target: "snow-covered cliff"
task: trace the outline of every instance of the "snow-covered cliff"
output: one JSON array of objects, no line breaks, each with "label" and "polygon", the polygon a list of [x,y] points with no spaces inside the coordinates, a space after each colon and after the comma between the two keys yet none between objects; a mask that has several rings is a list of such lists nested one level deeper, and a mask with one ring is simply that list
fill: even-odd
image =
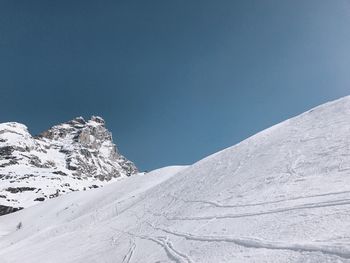
[{"label": "snow-covered cliff", "polygon": [[99,187],[118,178],[132,175],[138,172],[134,164],[119,153],[112,139],[111,133],[106,129],[104,120],[100,117],[93,116],[90,120],[86,121],[81,117],[76,118],[68,122],[54,126],[37,136],[32,136],[25,125],[14,122],[0,124],[0,214],[10,212],[14,209],[30,206],[50,198],[69,192]]}]

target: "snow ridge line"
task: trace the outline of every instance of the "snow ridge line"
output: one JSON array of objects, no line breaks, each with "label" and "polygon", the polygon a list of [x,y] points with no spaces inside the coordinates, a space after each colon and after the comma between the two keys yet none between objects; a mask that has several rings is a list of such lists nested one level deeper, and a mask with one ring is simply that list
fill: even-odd
[{"label": "snow ridge line", "polygon": [[201,220],[218,219],[237,218],[250,217],[264,215],[280,213],[282,213],[290,211],[306,209],[312,209],[326,207],[328,207],[350,205],[350,199],[345,199],[343,200],[339,200],[322,202],[318,203],[312,203],[304,205],[297,206],[291,207],[287,207],[265,211],[250,213],[232,214],[228,213],[228,214],[200,216],[175,217],[170,217],[163,215],[160,216],[164,216],[169,220]]},{"label": "snow ridge line", "polygon": [[254,238],[236,238],[229,236],[208,236],[194,235],[189,233],[185,233],[173,231],[166,229],[156,228],[170,234],[182,237],[188,240],[200,241],[209,242],[227,242],[231,243],[248,248],[261,248],[270,249],[285,250],[289,250],[297,252],[318,252],[329,255],[334,255],[346,259],[350,259],[350,249],[348,246],[342,245],[331,246],[327,245],[322,245],[314,243],[291,243],[289,244],[281,242],[270,241],[262,240]]}]

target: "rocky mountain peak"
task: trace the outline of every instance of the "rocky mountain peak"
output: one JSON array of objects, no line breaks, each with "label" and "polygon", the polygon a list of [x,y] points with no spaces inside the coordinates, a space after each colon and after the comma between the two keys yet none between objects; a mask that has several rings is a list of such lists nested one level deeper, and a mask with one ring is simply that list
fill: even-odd
[{"label": "rocky mountain peak", "polygon": [[105,124],[105,123],[104,119],[98,116],[92,116],[90,120],[92,122],[98,123],[104,126]]},{"label": "rocky mountain peak", "polygon": [[[87,121],[81,116],[64,123],[56,125],[34,137],[28,131],[27,127],[23,124],[12,122],[0,124],[0,205],[15,207],[25,207],[35,204],[36,200],[42,200],[59,195],[63,193],[91,188],[99,187],[117,178],[129,176],[138,172],[135,165],[120,154],[113,140],[111,132],[106,128],[104,118],[93,116]],[[37,194],[29,201],[23,202],[22,198],[27,199],[28,191],[6,191],[17,187],[21,189],[32,189]]]}]

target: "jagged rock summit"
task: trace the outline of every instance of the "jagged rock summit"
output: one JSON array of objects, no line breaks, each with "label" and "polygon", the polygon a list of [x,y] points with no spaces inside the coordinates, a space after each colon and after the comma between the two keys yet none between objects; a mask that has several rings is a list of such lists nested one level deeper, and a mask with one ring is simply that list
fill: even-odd
[{"label": "jagged rock summit", "polygon": [[25,125],[16,122],[0,123],[0,214],[11,212],[16,209],[31,206],[38,202],[69,192],[99,187],[118,178],[129,176],[138,172],[134,164],[119,153],[112,139],[112,135],[105,126],[105,122],[101,117],[93,116],[87,122],[83,117],[78,117],[68,122],[57,125],[36,136],[32,136]]}]

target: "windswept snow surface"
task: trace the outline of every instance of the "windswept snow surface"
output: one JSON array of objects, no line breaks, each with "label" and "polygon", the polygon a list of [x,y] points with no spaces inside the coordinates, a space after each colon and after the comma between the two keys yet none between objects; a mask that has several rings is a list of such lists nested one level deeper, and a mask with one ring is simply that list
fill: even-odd
[{"label": "windswept snow surface", "polygon": [[[323,105],[268,129],[236,145],[208,157],[186,168],[162,170],[124,180],[94,191],[73,193],[0,218],[0,261],[9,263],[16,262],[199,262],[350,262],[350,96]],[[22,222],[22,228],[15,230],[18,222]]]}]

